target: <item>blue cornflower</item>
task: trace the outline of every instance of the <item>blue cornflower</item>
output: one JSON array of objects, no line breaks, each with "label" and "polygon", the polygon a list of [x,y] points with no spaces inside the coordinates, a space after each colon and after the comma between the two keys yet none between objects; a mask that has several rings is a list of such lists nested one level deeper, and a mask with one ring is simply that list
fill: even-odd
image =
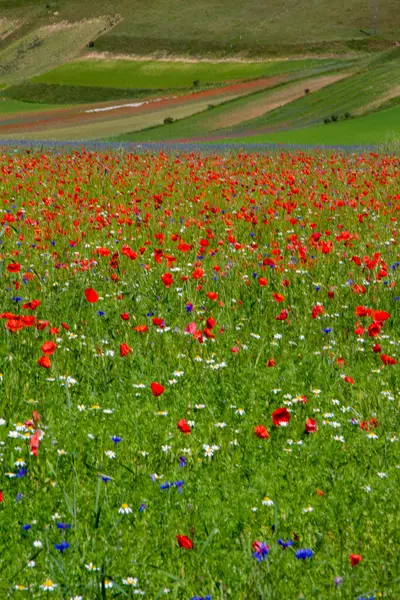
[{"label": "blue cornflower", "polygon": [[374,600],[375,597],[373,596],[368,597],[364,596],[359,597],[357,600]]},{"label": "blue cornflower", "polygon": [[54,240],[53,240],[49,243],[53,246],[57,245],[56,244],[56,241]]},{"label": "blue cornflower", "polygon": [[160,484],[160,489],[163,490],[169,489],[169,488],[173,486],[173,484],[170,484],[168,481],[162,484]]},{"label": "blue cornflower", "polygon": [[104,475],[101,475],[102,481],[106,483],[110,481],[111,481],[112,478],[108,476]]},{"label": "blue cornflower", "polygon": [[18,502],[22,499],[23,495],[22,493],[18,493],[16,497],[16,502]]},{"label": "blue cornflower", "polygon": [[304,560],[308,558],[312,558],[313,554],[312,550],[307,548],[305,549],[299,549],[296,553],[296,558],[300,560]]},{"label": "blue cornflower", "polygon": [[252,274],[253,278],[257,278],[258,276],[258,274],[254,272]]},{"label": "blue cornflower", "polygon": [[178,493],[182,493],[183,485],[184,485],[184,481],[175,481],[174,484],[178,491]]},{"label": "blue cornflower", "polygon": [[204,256],[202,255],[198,256],[197,255],[197,260],[203,260],[204,258]]},{"label": "blue cornflower", "polygon": [[292,540],[288,540],[286,543],[282,538],[280,538],[277,543],[284,549],[285,549],[288,547],[294,546],[293,545],[294,542]]},{"label": "blue cornflower", "polygon": [[144,503],[142,503],[139,508],[139,512],[142,513],[147,509],[147,505]]},{"label": "blue cornflower", "polygon": [[31,525],[29,524],[24,524],[26,525],[22,525],[22,529],[25,531],[27,531],[31,529]]},{"label": "blue cornflower", "polygon": [[59,544],[55,544],[54,546],[56,550],[60,552],[64,552],[66,550],[70,547],[70,544],[64,540]]},{"label": "blue cornflower", "polygon": [[105,316],[105,312],[100,310],[99,309],[96,314],[101,317]]},{"label": "blue cornflower", "polygon": [[57,522],[56,527],[63,530],[70,529],[72,527],[71,524],[59,522]]},{"label": "blue cornflower", "polygon": [[18,478],[23,478],[28,473],[28,469],[24,468],[19,468],[16,474],[17,479]]},{"label": "blue cornflower", "polygon": [[187,303],[185,309],[187,313],[191,313],[193,310],[193,305],[191,303]]},{"label": "blue cornflower", "polygon": [[390,267],[390,269],[395,270],[399,267],[400,267],[400,262],[396,261],[398,262],[393,263]]},{"label": "blue cornflower", "polygon": [[262,562],[266,559],[268,555],[270,550],[268,545],[265,543],[256,542],[258,543],[253,544],[253,547],[257,549],[253,552],[253,556],[258,562]]},{"label": "blue cornflower", "polygon": [[332,328],[330,327],[326,328],[324,328],[323,331],[325,334],[328,334],[332,332]]},{"label": "blue cornflower", "polygon": [[179,466],[182,467],[186,467],[187,465],[187,458],[183,456],[181,458],[180,456],[179,462]]},{"label": "blue cornflower", "polygon": [[315,291],[319,291],[321,288],[321,286],[317,285],[315,286],[314,287]]},{"label": "blue cornflower", "polygon": [[197,596],[192,597],[191,600],[212,600],[212,596],[211,595],[207,595],[203,597],[199,596],[195,595]]},{"label": "blue cornflower", "polygon": [[23,299],[22,297],[12,297],[12,301],[16,302],[20,302],[24,300]]},{"label": "blue cornflower", "polygon": [[253,232],[251,232],[250,235],[251,237],[255,237],[255,233]]},{"label": "blue cornflower", "polygon": [[394,297],[395,302],[396,301],[399,301],[400,300],[400,296],[398,296]]},{"label": "blue cornflower", "polygon": [[119,436],[112,436],[111,438],[114,443],[116,444],[122,441],[122,438]]}]

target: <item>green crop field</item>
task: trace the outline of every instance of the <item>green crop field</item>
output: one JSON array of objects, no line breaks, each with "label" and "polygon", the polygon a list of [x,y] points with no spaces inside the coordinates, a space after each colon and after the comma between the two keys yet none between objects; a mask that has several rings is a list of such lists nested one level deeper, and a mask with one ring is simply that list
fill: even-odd
[{"label": "green crop field", "polygon": [[0,99],[0,115],[6,115],[15,113],[19,113],[27,111],[31,111],[47,109],[57,108],[57,105],[51,104],[46,104],[28,103],[15,100],[7,99]]},{"label": "green crop field", "polygon": [[[65,64],[53,70],[36,77],[32,78],[32,82],[63,85],[94,86],[120,88],[153,89],[192,87],[195,80],[202,84],[214,84],[237,80],[252,79],[314,69],[323,69],[333,64],[331,59],[320,60],[314,59],[264,62],[181,62],[110,60],[94,59],[90,60],[79,60]],[[343,65],[343,61],[337,61],[339,65]]]},{"label": "green crop field", "polygon": [[255,143],[264,142],[289,144],[326,145],[342,145],[387,144],[389,148],[392,143],[394,148],[400,149],[400,106],[395,106],[359,118],[311,127],[303,128],[282,132],[227,139],[226,141],[244,143]]}]

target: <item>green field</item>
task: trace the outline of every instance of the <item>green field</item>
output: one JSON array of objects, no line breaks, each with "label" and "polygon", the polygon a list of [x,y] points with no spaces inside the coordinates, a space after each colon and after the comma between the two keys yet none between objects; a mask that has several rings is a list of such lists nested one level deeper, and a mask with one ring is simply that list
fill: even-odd
[{"label": "green field", "polygon": [[22,102],[17,100],[7,99],[0,99],[0,115],[6,115],[15,113],[19,113],[29,111],[41,110],[58,108],[58,106],[53,104],[42,104]]},{"label": "green field", "polygon": [[[286,139],[288,132],[301,127],[312,127],[323,124],[324,119],[336,114],[341,119],[347,114],[351,116],[370,111],[377,102],[383,104],[389,95],[396,95],[400,78],[400,49],[395,49],[358,67],[355,73],[309,94],[304,94],[300,97],[272,110],[267,110],[253,118],[249,118],[254,105],[264,101],[266,105],[271,97],[276,94],[276,90],[261,91],[249,97],[239,99],[177,122],[148,130],[125,135],[121,139],[133,141],[152,141],[174,139],[186,139],[194,136],[203,137],[212,135],[221,138],[242,138],[259,133],[267,138],[271,133],[286,132],[278,135]],[[384,118],[382,134],[375,130],[374,138],[385,138],[387,131],[387,120]],[[241,120],[236,120],[234,125],[228,126],[233,112],[241,110]],[[285,96],[285,86],[280,86],[281,94]],[[374,122],[378,123],[380,117],[376,116]],[[288,83],[286,89],[295,84]],[[344,132],[348,125],[343,125]],[[342,131],[342,126],[337,131]]]},{"label": "green field", "polygon": [[[32,82],[63,85],[94,86],[120,88],[170,89],[171,88],[192,87],[194,81],[204,84],[216,84],[234,80],[246,80],[314,69],[332,68],[336,63],[330,59],[321,60],[313,59],[303,60],[260,62],[172,62],[150,61],[110,60],[79,60],[68,63],[42,75],[32,78]],[[345,61],[337,61],[337,66],[342,66]]]},{"label": "green field", "polygon": [[116,0],[111,4],[106,0],[61,0],[38,3],[34,0],[0,0],[0,14],[10,21],[24,18],[25,22],[20,30],[9,36],[8,40],[17,38],[22,32],[36,27],[40,24],[64,20],[73,21],[108,15],[115,26],[104,31],[100,37],[94,36],[96,50],[146,55],[152,52],[166,52],[184,55],[230,55],[240,53],[255,55],[299,55],[310,52],[317,53],[339,53],[380,48],[385,47],[387,40],[396,40],[398,35],[399,16],[397,0],[387,0],[379,5],[379,35],[376,39],[368,36],[372,28],[373,6],[371,0],[354,0],[344,7],[342,0],[315,0],[310,1],[286,0],[284,4],[280,0],[252,0],[245,2],[233,0],[171,0],[166,5],[165,0]]},{"label": "green field", "polygon": [[262,142],[273,143],[319,145],[353,145],[376,144],[386,144],[400,147],[400,106],[395,106],[359,118],[311,127],[298,129],[282,132],[227,139],[226,142],[253,143],[258,143]]}]

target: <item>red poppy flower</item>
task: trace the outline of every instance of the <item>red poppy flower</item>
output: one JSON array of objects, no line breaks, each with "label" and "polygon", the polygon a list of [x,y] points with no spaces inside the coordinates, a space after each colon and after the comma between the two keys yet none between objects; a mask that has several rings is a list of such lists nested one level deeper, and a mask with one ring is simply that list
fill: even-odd
[{"label": "red poppy flower", "polygon": [[130,318],[128,313],[122,313],[121,315],[120,313],[120,318],[125,321],[129,320],[129,318]]},{"label": "red poppy flower", "polygon": [[215,335],[212,332],[210,328],[206,327],[203,332],[204,335],[209,339],[215,339]]},{"label": "red poppy flower", "polygon": [[275,410],[274,410],[272,414],[272,420],[274,425],[277,426],[286,426],[289,422],[291,417],[289,411],[285,408],[279,408]]},{"label": "red poppy flower", "polygon": [[381,323],[390,318],[390,314],[388,312],[381,310],[377,310],[375,311],[371,311],[373,320],[379,323]]},{"label": "red poppy flower", "polygon": [[22,266],[18,263],[9,263],[7,267],[7,271],[11,273],[16,273],[20,271],[21,267]]},{"label": "red poppy flower", "polygon": [[318,430],[317,423],[316,425],[316,420],[312,419],[313,418],[308,418],[305,425],[305,431],[308,433],[317,432]]},{"label": "red poppy flower", "polygon": [[397,364],[397,363],[396,359],[385,354],[381,354],[380,357],[381,360],[384,365],[393,365]]},{"label": "red poppy flower", "polygon": [[57,346],[56,345],[54,342],[48,341],[43,344],[41,349],[44,355],[52,355],[54,352]]},{"label": "red poppy flower", "polygon": [[177,426],[180,431],[185,434],[189,434],[191,432],[191,428],[190,426],[185,419],[180,419],[182,420],[178,421]]},{"label": "red poppy flower", "polygon": [[193,542],[191,539],[184,535],[177,535],[176,538],[179,546],[183,548],[188,550],[193,549]]},{"label": "red poppy flower", "polygon": [[40,443],[40,433],[38,429],[31,437],[29,441],[30,449],[31,454],[34,456],[38,456],[38,451]]},{"label": "red poppy flower", "polygon": [[165,323],[163,319],[161,318],[154,317],[152,320],[153,325],[157,326],[158,327],[163,328],[165,327]]},{"label": "red poppy flower", "polygon": [[340,367],[342,368],[346,364],[344,359],[340,357],[336,359],[336,364]]},{"label": "red poppy flower", "polygon": [[266,278],[260,277],[258,280],[259,285],[262,287],[264,287],[268,285],[268,280]]},{"label": "red poppy flower", "polygon": [[273,299],[274,297],[275,302],[279,303],[284,302],[285,298],[284,295],[280,294],[274,292],[273,295]]},{"label": "red poppy flower", "polygon": [[21,322],[24,326],[25,327],[30,327],[34,325],[36,321],[36,317],[28,315],[21,317]]},{"label": "red poppy flower", "polygon": [[362,556],[357,554],[350,554],[349,557],[350,562],[353,567],[355,567],[357,564],[363,560]]},{"label": "red poppy flower", "polygon": [[276,365],[276,361],[273,359],[268,359],[267,363],[267,367],[270,368],[275,367]]},{"label": "red poppy flower", "polygon": [[148,332],[148,326],[146,325],[140,325],[133,328],[134,330],[140,333]]},{"label": "red poppy flower", "polygon": [[371,337],[377,337],[379,334],[381,330],[381,324],[377,322],[373,322],[368,328],[368,335]]},{"label": "red poppy flower", "polygon": [[120,346],[120,356],[123,357],[132,352],[132,350],[126,343],[122,343]]},{"label": "red poppy flower", "polygon": [[382,349],[380,344],[376,343],[372,348],[373,352],[375,353],[379,353],[381,350]]},{"label": "red poppy flower", "polygon": [[85,289],[85,294],[86,300],[90,303],[95,303],[98,301],[99,297],[96,291],[92,288],[87,288],[89,289]]},{"label": "red poppy flower", "polygon": [[204,276],[205,272],[202,268],[198,267],[196,267],[192,274],[192,278],[197,279],[197,280],[202,278]]},{"label": "red poppy flower", "polygon": [[365,332],[365,331],[364,327],[360,326],[359,326],[354,329],[354,331],[355,335],[359,336],[364,334]]},{"label": "red poppy flower", "polygon": [[312,319],[316,319],[319,316],[324,314],[325,310],[324,306],[322,305],[317,305],[313,307],[312,312]]},{"label": "red poppy flower", "polygon": [[360,426],[361,429],[366,431],[370,431],[371,428],[378,428],[378,420],[375,418],[370,418],[370,419],[363,421],[361,421]]},{"label": "red poppy flower", "polygon": [[265,439],[269,438],[269,434],[265,426],[261,425],[258,425],[254,427],[253,432],[257,437],[261,439]]},{"label": "red poppy flower", "polygon": [[367,308],[364,306],[359,306],[357,307],[355,313],[356,311],[357,316],[361,317],[365,316],[369,316],[372,314],[372,310]]},{"label": "red poppy flower", "polygon": [[44,354],[37,362],[37,364],[42,367],[47,369],[51,367],[51,362],[49,356],[45,355]]},{"label": "red poppy flower", "polygon": [[0,491],[0,503],[3,503],[4,501],[4,496],[2,491]]},{"label": "red poppy flower", "polygon": [[216,322],[216,320],[211,317],[210,316],[207,320],[207,326],[210,330],[211,329],[215,326]]},{"label": "red poppy flower", "polygon": [[173,284],[173,278],[171,273],[164,273],[161,278],[163,283],[167,289],[168,288]]},{"label": "red poppy flower", "polygon": [[191,250],[192,246],[186,243],[182,242],[180,242],[177,246],[178,250],[182,252],[188,252]]},{"label": "red poppy flower", "polygon": [[206,294],[209,299],[215,301],[218,299],[218,293],[214,292],[209,292]]},{"label": "red poppy flower", "polygon": [[24,326],[20,319],[10,319],[6,321],[6,325],[5,327],[10,331],[14,333],[19,330],[24,328]]},{"label": "red poppy flower", "polygon": [[344,381],[350,384],[354,384],[355,383],[353,378],[349,377],[350,376],[345,376],[344,379]]},{"label": "red poppy flower", "polygon": [[162,385],[156,382],[152,382],[150,388],[151,386],[151,389],[153,396],[157,397],[162,395],[164,393],[165,389]]},{"label": "red poppy flower", "polygon": [[36,300],[33,300],[29,302],[23,304],[23,309],[30,310],[35,310],[39,305],[40,307],[40,301]]},{"label": "red poppy flower", "polygon": [[287,309],[283,309],[279,315],[274,318],[279,321],[283,321],[287,319],[288,315],[288,311]]}]

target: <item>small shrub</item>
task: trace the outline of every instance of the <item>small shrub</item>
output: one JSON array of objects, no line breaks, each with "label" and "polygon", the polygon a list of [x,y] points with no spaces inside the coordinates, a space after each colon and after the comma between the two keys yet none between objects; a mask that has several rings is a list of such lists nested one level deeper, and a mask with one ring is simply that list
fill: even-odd
[{"label": "small shrub", "polygon": [[310,93],[310,89],[309,88],[305,88],[304,92],[306,96],[307,95]]},{"label": "small shrub", "polygon": [[332,118],[328,117],[324,119],[324,123],[327,124],[331,123],[331,119]]},{"label": "small shrub", "polygon": [[339,116],[335,114],[331,115],[331,121],[333,122],[337,122],[339,120]]},{"label": "small shrub", "polygon": [[174,119],[171,117],[166,117],[163,122],[165,123],[163,124],[170,124],[174,122]]},{"label": "small shrub", "polygon": [[193,83],[193,87],[199,87],[200,83],[200,81],[198,80],[194,80]]},{"label": "small shrub", "polygon": [[351,113],[347,112],[346,112],[344,116],[346,120],[347,119],[351,119],[352,117]]},{"label": "small shrub", "polygon": [[89,48],[93,48],[94,46],[94,41],[90,41],[87,45]]},{"label": "small shrub", "polygon": [[211,109],[215,107],[215,105],[213,104],[209,104],[208,107],[208,109]]}]

